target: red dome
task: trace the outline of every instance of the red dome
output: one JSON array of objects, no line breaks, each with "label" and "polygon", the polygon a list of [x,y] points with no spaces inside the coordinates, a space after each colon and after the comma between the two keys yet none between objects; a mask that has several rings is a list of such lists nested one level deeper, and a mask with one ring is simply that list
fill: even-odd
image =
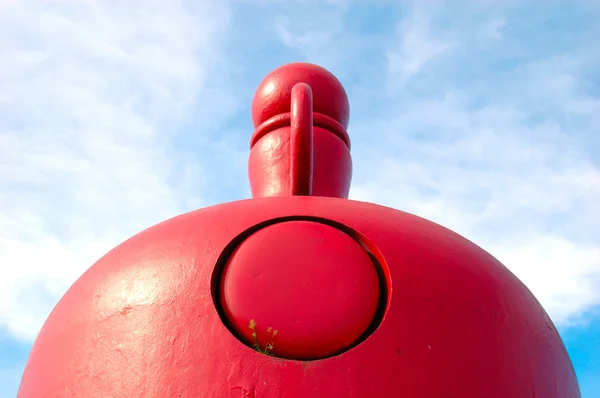
[{"label": "red dome", "polygon": [[335,120],[346,129],[349,121],[349,103],[345,90],[337,78],[324,68],[310,63],[291,63],[278,68],[269,74],[260,84],[254,96],[252,104],[252,120],[255,128],[270,118],[290,110],[291,88],[298,83],[306,83],[312,88],[314,95],[314,112],[323,114]]},{"label": "red dome", "polygon": [[[312,90],[309,85],[293,85],[288,108],[276,110],[292,114],[285,124],[264,131],[261,139],[285,142],[279,146],[255,145],[251,151],[261,150],[253,173],[265,172],[259,191],[276,193],[193,211],[149,228],[121,244],[93,265],[65,294],[46,321],[32,349],[19,390],[19,397],[293,397],[530,398],[576,398],[580,396],[575,375],[561,338],[538,301],[512,273],[488,253],[466,239],[434,223],[400,211],[344,198],[344,183],[329,191],[326,181],[350,177],[330,159],[349,159],[349,148],[332,129],[311,125],[312,94],[316,105],[319,90]],[[303,197],[293,192],[297,185],[303,189]]]}]

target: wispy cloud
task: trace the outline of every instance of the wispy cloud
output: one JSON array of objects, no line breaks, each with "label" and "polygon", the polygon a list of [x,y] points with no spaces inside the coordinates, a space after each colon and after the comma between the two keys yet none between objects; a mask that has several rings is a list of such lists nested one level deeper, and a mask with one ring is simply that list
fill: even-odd
[{"label": "wispy cloud", "polygon": [[429,63],[433,63],[438,58],[449,52],[461,43],[448,37],[439,36],[435,37],[431,28],[432,20],[432,16],[430,12],[419,8],[410,13],[398,26],[397,41],[387,53],[388,63],[388,72],[390,79],[391,88],[396,89],[400,88],[413,76],[418,74]]},{"label": "wispy cloud", "polygon": [[[342,77],[364,87],[349,86],[356,96],[352,97],[351,135],[354,140],[355,178],[350,197],[384,204],[429,218],[455,230],[482,246],[502,261],[529,286],[557,323],[564,325],[582,321],[586,313],[600,304],[600,246],[596,237],[600,235],[600,160],[590,147],[598,147],[597,131],[600,127],[600,101],[596,85],[589,79],[600,64],[592,31],[598,31],[593,22],[575,27],[571,21],[583,19],[586,9],[565,10],[560,5],[537,13],[523,5],[479,4],[467,10],[406,5],[399,11],[399,21],[392,33],[384,31],[367,44],[379,50],[367,62],[386,70],[383,80],[374,75],[356,77],[343,70]],[[331,26],[322,28],[334,41],[315,40],[310,45],[287,35],[284,41],[302,55],[336,53],[352,46],[360,49],[346,60],[346,65],[365,65],[360,58],[368,51],[359,40],[355,43],[352,36],[344,38],[351,26],[337,25],[338,35],[331,35]],[[382,21],[392,11],[384,7],[379,10]],[[316,23],[311,35],[322,38]]]},{"label": "wispy cloud", "polygon": [[[0,258],[0,322],[15,335],[30,339],[34,337],[56,300],[81,272],[112,247],[137,231],[203,203],[198,193],[204,165],[174,145],[178,133],[200,101],[207,127],[226,112],[227,86],[216,101],[209,101],[212,82],[220,65],[220,38],[226,37],[229,15],[225,5],[145,2],[143,7],[117,2],[30,3],[13,2],[0,4],[0,88]],[[203,125],[194,134],[203,135]]]},{"label": "wispy cloud", "polygon": [[[0,4],[0,208],[0,324],[16,336],[31,340],[58,298],[80,273],[108,250],[133,233],[176,214],[224,199],[235,199],[247,192],[245,166],[250,126],[248,115],[252,90],[264,74],[285,61],[308,60],[330,68],[346,86],[352,106],[351,125],[355,174],[352,196],[412,212],[457,230],[495,255],[527,283],[559,324],[574,322],[600,302],[600,247],[595,237],[600,235],[600,145],[596,134],[600,127],[598,29],[581,8],[535,11],[524,6],[483,3],[466,8],[436,8],[378,3],[367,7],[340,2],[322,6],[305,3],[253,7],[242,1],[233,10],[226,4],[144,2],[144,7],[114,2],[38,3],[4,2]],[[210,183],[219,181],[219,190],[236,190],[236,196],[217,195]]]},{"label": "wispy cloud", "polygon": [[[391,53],[388,72],[393,80],[398,74],[397,60],[408,60],[409,70],[401,72],[402,89],[390,103],[386,122],[366,123],[358,128],[378,132],[387,149],[373,148],[362,154],[362,163],[369,166],[369,182],[365,177],[355,186],[354,197],[387,203],[437,221],[462,233],[495,255],[529,286],[559,324],[574,322],[587,310],[600,303],[600,248],[597,240],[600,216],[600,169],[586,147],[594,138],[600,123],[600,104],[597,95],[588,91],[587,73],[598,66],[600,60],[581,30],[582,41],[560,51],[549,47],[546,52],[528,48],[517,35],[524,21],[514,13],[508,13],[502,20],[503,34],[472,36],[470,31],[488,31],[487,22],[466,26],[463,32],[455,26],[445,30],[410,29],[407,35],[416,37],[403,42]],[[424,55],[410,43],[446,43],[451,36],[455,45],[425,44]],[[433,57],[442,50],[445,58]],[[537,45],[534,36],[530,45]],[[479,59],[488,59],[485,65]]]}]

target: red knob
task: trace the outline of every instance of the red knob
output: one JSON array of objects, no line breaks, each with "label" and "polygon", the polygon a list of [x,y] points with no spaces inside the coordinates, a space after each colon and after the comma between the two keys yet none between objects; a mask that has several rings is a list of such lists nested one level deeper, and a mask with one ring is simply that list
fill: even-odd
[{"label": "red knob", "polygon": [[313,94],[313,111],[332,118],[347,130],[349,119],[349,104],[347,95],[342,85],[336,77],[324,68],[313,64],[305,63],[291,63],[278,68],[269,74],[260,84],[254,96],[252,104],[252,120],[255,128],[269,119],[275,116],[289,112],[292,88],[298,83],[306,83],[311,87]]}]

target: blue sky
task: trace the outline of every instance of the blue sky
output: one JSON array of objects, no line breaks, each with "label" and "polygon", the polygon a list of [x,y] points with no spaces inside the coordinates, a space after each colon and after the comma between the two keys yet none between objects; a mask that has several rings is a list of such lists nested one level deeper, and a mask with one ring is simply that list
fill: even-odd
[{"label": "blue sky", "polygon": [[275,67],[291,61],[313,61],[331,70],[344,84],[351,101],[350,134],[353,143],[354,175],[350,198],[375,202],[418,214],[458,231],[499,258],[534,292],[559,328],[573,360],[584,398],[600,397],[600,109],[600,2],[535,2],[481,1],[477,2],[227,1],[188,2],[46,1],[0,0],[0,397],[14,397],[32,340],[57,300],[87,267],[117,244],[146,227],[186,211],[250,196],[245,169],[251,132],[250,101],[258,82]]}]

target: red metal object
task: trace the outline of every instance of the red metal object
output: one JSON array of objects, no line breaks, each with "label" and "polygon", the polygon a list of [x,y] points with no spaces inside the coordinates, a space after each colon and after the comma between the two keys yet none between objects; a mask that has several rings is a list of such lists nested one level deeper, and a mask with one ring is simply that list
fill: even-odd
[{"label": "red metal object", "polygon": [[[249,175],[252,194],[255,198],[269,196],[288,196],[295,188],[293,184],[306,184],[306,180],[311,179],[311,195],[347,198],[352,174],[352,163],[350,155],[350,140],[346,131],[349,118],[349,109],[348,100],[344,89],[338,80],[330,73],[324,69],[314,65],[296,63],[279,68],[267,76],[260,85],[255,95],[252,105],[252,119],[256,129],[251,140],[251,150],[249,160]],[[309,92],[312,92],[313,107],[310,118],[308,117]],[[308,163],[309,151],[312,170],[307,167],[293,168],[303,163]],[[312,141],[312,152],[307,148]],[[312,139],[310,137],[308,129],[312,129]],[[296,133],[303,129],[307,130],[301,134]],[[290,148],[289,141],[296,149]]]},{"label": "red metal object", "polygon": [[61,299],[43,327],[33,347],[20,387],[19,397],[349,397],[574,398],[580,396],[571,362],[555,327],[531,292],[496,259],[468,240],[436,224],[401,211],[346,199],[351,176],[350,143],[345,130],[348,123],[348,101],[340,83],[326,70],[310,64],[290,64],[275,71],[260,85],[251,110],[256,130],[252,138],[249,171],[254,199],[224,204],[181,215],[146,230],[118,246],[90,268]]}]

